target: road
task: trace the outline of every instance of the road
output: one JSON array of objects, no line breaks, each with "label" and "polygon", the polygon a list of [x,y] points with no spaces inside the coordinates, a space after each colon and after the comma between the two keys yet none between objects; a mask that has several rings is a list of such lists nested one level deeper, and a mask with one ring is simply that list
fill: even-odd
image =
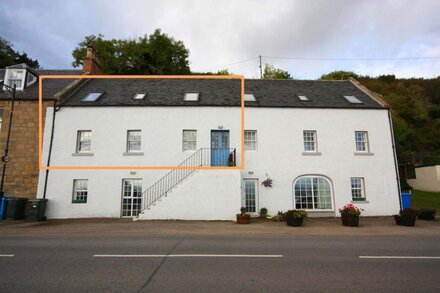
[{"label": "road", "polygon": [[[117,235],[0,235],[0,292],[299,292],[303,291],[312,292],[440,292],[440,236],[429,237],[317,236],[143,236],[121,234]],[[389,259],[360,258],[360,256],[409,256],[438,257],[432,258]]]}]

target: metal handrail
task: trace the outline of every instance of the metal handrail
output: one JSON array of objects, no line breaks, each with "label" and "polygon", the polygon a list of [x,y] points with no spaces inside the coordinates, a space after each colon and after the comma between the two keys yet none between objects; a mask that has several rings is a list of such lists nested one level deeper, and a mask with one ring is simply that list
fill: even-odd
[{"label": "metal handrail", "polygon": [[[195,171],[193,167],[210,166],[214,164],[217,166],[236,166],[236,148],[215,148],[216,153],[211,152],[212,148],[201,148],[194,153],[177,166],[184,168],[174,169],[166,174],[142,193],[142,208],[139,212],[139,214],[148,208],[169,192],[174,187],[181,182]],[[227,156],[227,162],[223,161]]]}]

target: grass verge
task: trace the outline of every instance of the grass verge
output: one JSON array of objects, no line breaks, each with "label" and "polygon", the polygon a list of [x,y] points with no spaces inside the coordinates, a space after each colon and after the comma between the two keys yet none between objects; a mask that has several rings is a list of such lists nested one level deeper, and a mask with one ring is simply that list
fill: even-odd
[{"label": "grass verge", "polygon": [[431,208],[437,210],[436,214],[440,216],[440,193],[436,192],[430,192],[415,190],[413,190],[412,193],[413,194],[412,199],[412,207],[417,208]]}]

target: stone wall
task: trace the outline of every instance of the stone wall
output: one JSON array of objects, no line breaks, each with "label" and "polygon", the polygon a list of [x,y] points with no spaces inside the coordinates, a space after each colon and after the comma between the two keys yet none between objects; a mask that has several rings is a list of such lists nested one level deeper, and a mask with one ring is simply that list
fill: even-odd
[{"label": "stone wall", "polygon": [[[36,198],[39,171],[38,164],[38,101],[15,101],[14,110],[9,149],[9,161],[5,172],[4,191],[7,195],[13,195],[19,197]],[[4,152],[8,129],[11,103],[10,101],[0,101],[0,105],[3,109],[3,121],[0,136],[0,157]],[[53,106],[53,101],[43,101],[43,130],[44,128],[45,114],[47,106]],[[2,165],[0,168],[0,177],[2,174]]]}]

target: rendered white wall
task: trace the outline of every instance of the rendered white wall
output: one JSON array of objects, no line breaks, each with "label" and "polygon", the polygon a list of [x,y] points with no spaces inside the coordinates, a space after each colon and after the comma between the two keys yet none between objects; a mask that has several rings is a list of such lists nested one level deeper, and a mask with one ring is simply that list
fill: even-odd
[{"label": "rendered white wall", "polygon": [[241,203],[241,178],[239,170],[199,170],[192,174],[156,204],[139,216],[139,220],[156,219],[173,219],[196,220],[235,220],[237,213],[240,213]]},{"label": "rendered white wall", "polygon": [[408,184],[410,184],[414,189],[419,190],[433,192],[440,192],[440,165],[435,165],[437,166],[433,166],[419,167],[415,168],[416,179],[408,179]]},{"label": "rendered white wall", "polygon": [[[367,203],[354,203],[365,209],[364,215],[389,215],[397,213],[399,209],[398,190],[387,110],[310,109],[276,108],[247,108],[246,110],[245,129],[258,130],[258,151],[246,151],[246,167],[241,173],[243,178],[255,178],[259,180],[259,208],[266,207],[271,214],[293,208],[293,182],[298,176],[310,174],[323,175],[330,178],[333,188],[334,214],[339,215],[338,208],[351,201],[350,177],[365,177]],[[240,108],[196,107],[99,107],[95,108],[62,108],[57,114],[51,165],[117,165],[121,166],[154,165],[177,165],[194,152],[182,152],[182,129],[197,129],[197,148],[210,146],[210,132],[222,125],[224,130],[230,130],[230,147],[236,147],[238,162],[240,158]],[[129,171],[50,171],[47,194],[49,199],[48,216],[54,218],[65,217],[119,217],[121,206],[121,187],[123,178],[143,178],[143,191],[168,171],[138,171],[132,176]],[[210,171],[201,170],[176,190],[200,190],[217,187],[219,197],[235,202],[237,193],[226,195],[218,189],[227,178],[219,178]],[[92,148],[94,157],[74,157],[77,130],[88,130],[93,132]],[[127,129],[142,129],[142,156],[124,156]],[[73,179],[89,179],[89,199],[87,204],[71,204]],[[319,156],[303,156],[303,130],[317,130]],[[356,130],[368,131],[371,156],[355,156],[354,134]],[[189,219],[194,208],[201,208],[204,203],[196,207],[175,209],[175,213],[187,213]],[[266,188],[260,185],[266,177],[266,172],[273,180],[273,188]],[[48,144],[48,122],[46,127],[44,152],[47,152]],[[40,175],[39,194],[41,195],[44,176]],[[160,218],[161,213],[159,204],[154,212]],[[236,205],[230,207],[230,214],[236,214]],[[175,214],[169,209],[166,214]],[[192,180],[201,177],[205,180]]]}]

